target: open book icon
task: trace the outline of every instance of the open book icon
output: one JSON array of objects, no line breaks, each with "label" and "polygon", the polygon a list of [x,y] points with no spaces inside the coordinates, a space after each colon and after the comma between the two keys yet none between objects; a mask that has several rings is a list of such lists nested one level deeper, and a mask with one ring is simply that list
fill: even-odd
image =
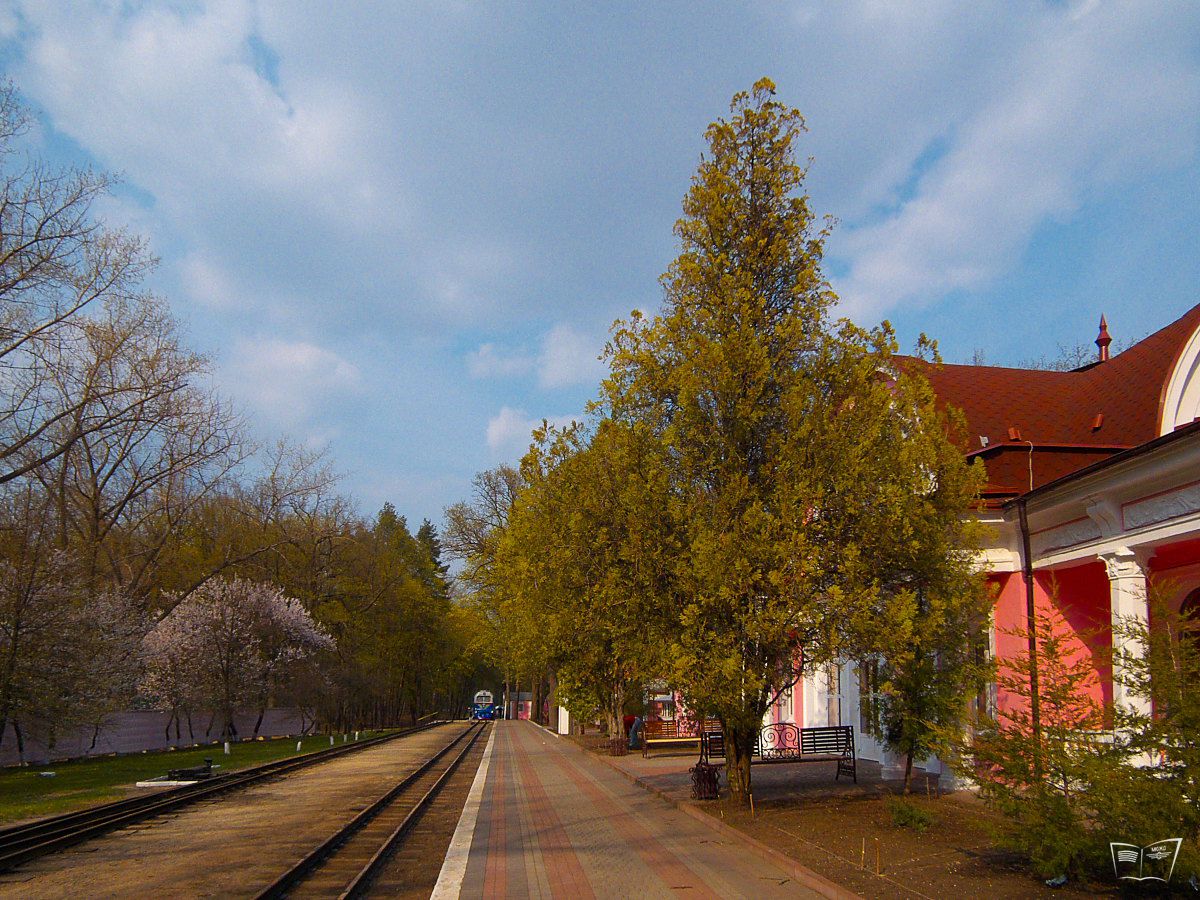
[{"label": "open book icon", "polygon": [[1172,838],[1149,844],[1143,847],[1125,843],[1110,842],[1115,875],[1118,879],[1139,881],[1154,880],[1169,882],[1182,842],[1182,838]]}]

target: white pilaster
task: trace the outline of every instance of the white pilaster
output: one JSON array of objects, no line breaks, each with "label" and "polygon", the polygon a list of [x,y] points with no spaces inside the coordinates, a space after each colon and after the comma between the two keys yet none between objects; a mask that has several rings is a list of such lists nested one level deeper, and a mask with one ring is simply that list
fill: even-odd
[{"label": "white pilaster", "polygon": [[1146,698],[1130,695],[1119,650],[1139,657],[1145,653],[1145,647],[1139,643],[1132,644],[1118,634],[1118,627],[1123,623],[1139,622],[1148,625],[1147,581],[1143,561],[1136,552],[1126,547],[1120,547],[1100,556],[1105,564],[1110,584],[1110,598],[1114,656],[1113,675],[1113,698],[1114,704],[1149,714],[1149,704]]}]

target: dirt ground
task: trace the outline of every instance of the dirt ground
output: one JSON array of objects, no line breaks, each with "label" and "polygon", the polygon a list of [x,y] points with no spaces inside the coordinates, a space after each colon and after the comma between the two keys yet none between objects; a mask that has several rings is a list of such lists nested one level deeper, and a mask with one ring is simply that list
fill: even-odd
[{"label": "dirt ground", "polygon": [[989,826],[995,817],[972,795],[963,792],[939,797],[911,796],[909,802],[933,816],[933,822],[923,832],[894,824],[886,794],[778,801],[756,806],[755,815],[722,801],[702,807],[732,826],[783,852],[822,875],[866,897],[948,898],[959,897],[1017,898],[1116,894],[1109,886],[1072,884],[1053,890],[1029,874],[1018,857],[998,849]]},{"label": "dirt ground", "polygon": [[[924,831],[895,825],[888,799],[900,795],[903,783],[885,779],[876,763],[858,761],[858,784],[834,781],[831,765],[767,766],[754,768],[755,804],[754,815],[726,800],[698,802],[694,805],[835,882],[866,897],[956,898],[1011,898],[1118,895],[1112,883],[1070,884],[1054,890],[1029,873],[1019,856],[1000,849],[993,830],[1001,819],[967,790],[938,795],[936,775],[928,780],[928,793],[923,773],[917,773],[908,802],[931,815],[932,821]],[[686,770],[695,760],[682,756],[644,760],[636,753],[611,760],[638,780],[678,801],[688,802],[691,782]],[[590,735],[573,739],[596,754],[607,755],[604,739]],[[722,798],[729,797],[724,772],[720,778]]]}]

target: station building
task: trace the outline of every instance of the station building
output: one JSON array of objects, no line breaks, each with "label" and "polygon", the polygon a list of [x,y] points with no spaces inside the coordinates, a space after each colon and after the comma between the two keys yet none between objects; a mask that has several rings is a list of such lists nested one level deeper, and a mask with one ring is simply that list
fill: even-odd
[{"label": "station building", "polygon": [[[978,561],[997,595],[987,637],[992,655],[1002,661],[1025,651],[1030,582],[1034,608],[1044,615],[1056,606],[1074,635],[1072,643],[1095,667],[1094,697],[1101,702],[1132,703],[1123,693],[1120,673],[1108,666],[1116,617],[1148,617],[1148,590],[1154,583],[1177,609],[1200,607],[1200,308],[1199,304],[1178,319],[1112,357],[1106,321],[1101,317],[1095,362],[1070,371],[945,364],[936,367],[918,361],[941,403],[963,411],[971,441],[963,452],[983,463],[988,475],[979,516],[991,527]],[[857,757],[881,762],[886,776],[901,772],[904,761],[885,750],[869,714],[873,679],[861,663],[846,662],[802,679],[769,709],[764,723],[785,722],[801,726],[854,725]],[[666,717],[676,708],[674,694],[665,688],[654,698]],[[1025,701],[992,690],[988,701],[1001,707]],[[566,710],[556,710],[559,731],[567,732]],[[926,771],[941,771],[940,761],[925,760]]]},{"label": "station building", "polygon": [[[1116,617],[1148,617],[1148,590],[1153,583],[1177,609],[1200,607],[1200,305],[1114,357],[1109,354],[1111,339],[1102,316],[1096,361],[1069,372],[970,365],[930,366],[925,372],[941,403],[964,411],[970,437],[967,457],[981,460],[988,474],[981,517],[992,527],[980,561],[997,596],[989,631],[991,653],[1002,661],[1026,650],[1025,631],[1031,580],[1034,608],[1046,614],[1055,605],[1074,634],[1072,643],[1095,665],[1095,699],[1105,702],[1136,703],[1124,693],[1121,675],[1108,665]],[[872,681],[856,664],[846,663],[804,680],[769,712],[768,719],[806,726],[854,724],[859,757],[880,761],[888,771],[903,764],[876,740],[863,698]],[[993,692],[992,701],[1002,707],[1024,701]],[[929,770],[938,771],[938,760],[929,760]]]}]

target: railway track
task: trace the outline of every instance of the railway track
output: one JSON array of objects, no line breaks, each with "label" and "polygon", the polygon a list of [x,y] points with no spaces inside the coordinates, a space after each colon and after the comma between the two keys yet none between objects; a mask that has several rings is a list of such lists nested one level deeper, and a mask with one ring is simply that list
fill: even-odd
[{"label": "railway track", "polygon": [[444,723],[436,721],[379,737],[314,752],[299,758],[277,761],[215,777],[192,785],[158,792],[147,796],[127,799],[0,830],[0,872],[4,872],[28,861],[132,824],[281,775],[437,727]]},{"label": "railway track", "polygon": [[257,895],[259,900],[308,895],[324,897],[354,898],[364,896],[375,878],[381,872],[486,729],[485,723],[478,723],[460,734],[320,845],[306,855]]}]

